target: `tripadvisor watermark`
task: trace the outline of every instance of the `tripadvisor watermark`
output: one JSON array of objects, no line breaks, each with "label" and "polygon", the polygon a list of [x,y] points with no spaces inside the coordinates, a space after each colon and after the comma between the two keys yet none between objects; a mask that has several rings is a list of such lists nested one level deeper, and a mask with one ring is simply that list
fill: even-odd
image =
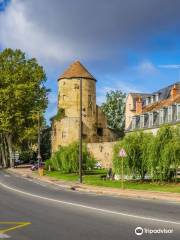
[{"label": "tripadvisor watermark", "polygon": [[174,232],[174,229],[158,228],[154,228],[152,229],[148,228],[136,227],[135,230],[135,234],[139,236],[143,234],[170,234]]}]

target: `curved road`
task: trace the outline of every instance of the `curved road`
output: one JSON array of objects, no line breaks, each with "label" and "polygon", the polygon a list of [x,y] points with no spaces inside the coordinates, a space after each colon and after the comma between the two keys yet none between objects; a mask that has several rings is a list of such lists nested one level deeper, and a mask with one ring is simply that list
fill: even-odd
[{"label": "curved road", "polygon": [[[0,171],[0,239],[4,237],[10,237],[10,239],[19,240],[81,240],[98,239],[107,240],[120,239],[124,240],[145,239],[161,239],[165,240],[167,239],[180,240],[180,204],[176,203],[171,203],[159,201],[154,201],[103,196],[101,195],[82,193],[68,190],[35,180],[27,179]],[[26,226],[8,231],[3,234],[2,230],[7,228],[7,222],[30,222],[31,224]],[[135,227],[140,227],[144,230],[142,235],[135,235]],[[160,233],[149,233],[153,230]],[[167,230],[170,233],[162,233]]]}]

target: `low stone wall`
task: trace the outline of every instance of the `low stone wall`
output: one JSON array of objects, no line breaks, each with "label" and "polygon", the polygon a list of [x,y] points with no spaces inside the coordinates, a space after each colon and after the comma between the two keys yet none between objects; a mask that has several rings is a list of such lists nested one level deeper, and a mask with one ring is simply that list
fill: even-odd
[{"label": "low stone wall", "polygon": [[88,150],[95,158],[98,162],[100,162],[102,167],[105,168],[112,168],[112,164],[113,150],[113,146],[117,143],[115,142],[103,142],[101,143],[88,143],[87,146]]}]

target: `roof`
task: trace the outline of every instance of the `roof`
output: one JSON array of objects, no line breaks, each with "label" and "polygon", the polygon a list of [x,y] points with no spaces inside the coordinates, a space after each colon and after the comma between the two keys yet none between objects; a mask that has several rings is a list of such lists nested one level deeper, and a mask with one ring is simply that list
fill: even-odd
[{"label": "roof", "polygon": [[179,94],[174,98],[169,98],[162,100],[158,102],[156,102],[152,104],[148,105],[143,108],[143,113],[154,111],[156,111],[160,109],[161,108],[170,106],[176,103],[180,103],[180,94]]},{"label": "roof", "polygon": [[96,80],[89,72],[80,62],[81,61],[76,61],[70,65],[59,78],[58,80],[66,78],[67,79],[78,78],[82,78],[91,79],[96,81]]}]

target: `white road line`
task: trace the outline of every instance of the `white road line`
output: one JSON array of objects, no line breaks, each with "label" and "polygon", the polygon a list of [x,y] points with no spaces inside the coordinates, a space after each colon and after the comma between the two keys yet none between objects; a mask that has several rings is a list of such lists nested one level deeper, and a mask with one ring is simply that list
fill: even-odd
[{"label": "white road line", "polygon": [[5,239],[10,238],[10,236],[6,234],[1,234],[0,232],[0,239]]},{"label": "white road line", "polygon": [[137,219],[153,221],[165,223],[180,225],[180,222],[164,220],[162,219],[148,217],[140,216],[136,215],[128,214],[121,212],[113,211],[105,209],[98,208],[85,205],[76,203],[63,201],[51,198],[40,196],[41,195],[32,194],[28,192],[22,191],[18,189],[10,187],[2,183],[0,183],[0,186],[4,187],[4,188],[24,195],[49,201],[62,204],[67,205],[78,207],[95,211],[98,211],[104,213],[118,215],[133,218]]}]

